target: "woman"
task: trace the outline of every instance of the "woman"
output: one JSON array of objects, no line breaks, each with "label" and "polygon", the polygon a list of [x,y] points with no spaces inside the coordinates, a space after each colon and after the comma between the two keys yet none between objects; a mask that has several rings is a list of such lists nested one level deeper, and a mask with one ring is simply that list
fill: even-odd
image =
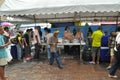
[{"label": "woman", "polygon": [[82,40],[84,40],[83,33],[79,30],[81,29],[78,29],[76,35],[75,34],[75,39]]},{"label": "woman", "polygon": [[0,80],[8,80],[5,76],[5,65],[7,65],[7,61],[8,63],[7,58],[8,58],[6,48],[11,42],[7,42],[5,45],[4,37],[3,33],[4,35],[4,28],[3,30],[2,26],[0,26]]}]

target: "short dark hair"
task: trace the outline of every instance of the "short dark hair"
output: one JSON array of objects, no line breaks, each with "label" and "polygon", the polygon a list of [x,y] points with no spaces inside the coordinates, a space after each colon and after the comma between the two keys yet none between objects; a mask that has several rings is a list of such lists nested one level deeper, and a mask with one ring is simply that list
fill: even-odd
[{"label": "short dark hair", "polygon": [[70,27],[66,26],[65,29],[65,31]]},{"label": "short dark hair", "polygon": [[48,29],[49,28],[45,27],[44,30],[47,31]]},{"label": "short dark hair", "polygon": [[98,30],[102,30],[102,26],[100,26],[99,25]]}]

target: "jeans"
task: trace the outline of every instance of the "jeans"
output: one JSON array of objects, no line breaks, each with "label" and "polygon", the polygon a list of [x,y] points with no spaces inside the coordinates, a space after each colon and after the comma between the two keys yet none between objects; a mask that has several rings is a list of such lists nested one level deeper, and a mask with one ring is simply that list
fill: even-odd
[{"label": "jeans", "polygon": [[55,52],[51,52],[51,56],[49,64],[52,65],[54,62],[54,58],[55,58],[59,68],[60,66],[61,68],[61,61],[58,54]]},{"label": "jeans", "polygon": [[18,44],[16,45],[17,49],[17,56],[18,60],[21,60],[22,52],[22,50],[20,44]]},{"label": "jeans", "polygon": [[47,48],[48,59],[50,59],[51,55],[50,48]]},{"label": "jeans", "polygon": [[120,62],[120,52],[116,52],[116,50],[114,53],[115,59],[109,71],[110,76],[111,75],[115,75],[116,72],[119,66]]},{"label": "jeans", "polygon": [[39,59],[39,55],[41,46],[37,44],[35,44],[35,50],[34,59]]}]

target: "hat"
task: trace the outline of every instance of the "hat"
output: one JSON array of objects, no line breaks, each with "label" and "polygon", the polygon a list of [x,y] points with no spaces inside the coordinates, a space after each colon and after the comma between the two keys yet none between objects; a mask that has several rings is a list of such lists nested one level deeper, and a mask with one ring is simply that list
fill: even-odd
[{"label": "hat", "polygon": [[59,30],[55,30],[54,33],[59,33]]}]

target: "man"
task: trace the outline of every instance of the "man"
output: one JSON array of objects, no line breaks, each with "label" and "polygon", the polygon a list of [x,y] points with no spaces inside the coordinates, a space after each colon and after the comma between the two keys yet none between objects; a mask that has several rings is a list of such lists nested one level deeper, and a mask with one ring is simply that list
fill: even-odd
[{"label": "man", "polygon": [[46,38],[47,40],[47,44],[48,42],[47,48],[48,60],[50,60],[51,55],[50,51],[49,38],[53,36],[53,32],[52,34],[50,29],[48,29],[47,32]]},{"label": "man", "polygon": [[29,57],[31,56],[31,52],[30,43],[30,38],[29,33],[30,35],[30,29],[27,29],[24,35],[23,34],[24,42],[24,54],[23,52],[24,55],[23,56],[24,60]]},{"label": "man", "polygon": [[6,66],[8,61],[7,60],[8,56],[7,53],[6,48],[11,42],[10,41],[6,43],[5,44],[4,38],[4,34],[3,36],[4,32],[4,28],[3,30],[2,26],[0,26],[0,80],[7,80],[7,78],[5,76],[5,66]]},{"label": "man", "polygon": [[54,61],[54,57],[58,65],[58,68],[62,69],[61,61],[57,52],[57,45],[58,41],[57,36],[59,32],[58,30],[55,30],[53,36],[49,38],[50,49],[51,55],[49,64],[52,65]]},{"label": "man", "polygon": [[39,59],[40,48],[41,48],[40,44],[41,42],[39,33],[40,27],[41,26],[37,26],[37,27],[34,32],[33,37],[35,46],[35,50],[34,59]]},{"label": "man", "polygon": [[[92,61],[88,63],[92,64],[96,64],[94,63],[97,62],[97,64],[99,64],[100,55],[100,51],[101,41],[102,36],[104,35],[100,27],[99,26],[98,30],[94,31],[91,37],[92,39]],[[97,61],[96,60],[95,62],[95,58],[97,55]]]},{"label": "man", "polygon": [[111,31],[110,36],[108,40],[108,45],[110,49],[109,48],[110,52],[110,63],[108,67],[107,66],[108,71],[111,67],[113,63],[114,59],[114,47],[116,42],[115,41],[116,36],[116,32],[112,32]]},{"label": "man", "polygon": [[120,62],[120,51],[118,51],[116,45],[120,45],[120,33],[118,33],[116,37],[116,41],[115,39],[116,43],[116,44],[114,48],[114,58],[115,58],[113,63],[109,71],[109,75],[108,76],[112,78],[115,78],[119,77],[115,75],[116,72],[119,66]]}]

